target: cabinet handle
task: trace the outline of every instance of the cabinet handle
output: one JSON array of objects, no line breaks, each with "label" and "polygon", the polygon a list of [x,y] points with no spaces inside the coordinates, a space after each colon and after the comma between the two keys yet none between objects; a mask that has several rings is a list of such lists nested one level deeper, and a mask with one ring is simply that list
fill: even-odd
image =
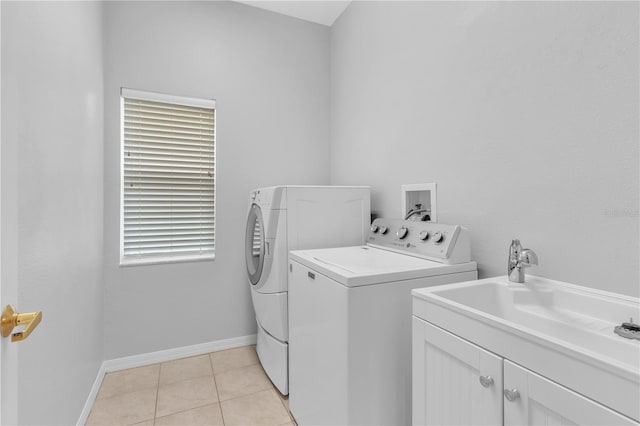
[{"label": "cabinet handle", "polygon": [[515,389],[504,389],[504,395],[508,401],[512,402],[515,401],[520,398],[519,390]]},{"label": "cabinet handle", "polygon": [[494,383],[494,381],[492,377],[488,375],[486,376],[480,376],[479,379],[480,383],[483,387],[487,388],[493,385]]}]

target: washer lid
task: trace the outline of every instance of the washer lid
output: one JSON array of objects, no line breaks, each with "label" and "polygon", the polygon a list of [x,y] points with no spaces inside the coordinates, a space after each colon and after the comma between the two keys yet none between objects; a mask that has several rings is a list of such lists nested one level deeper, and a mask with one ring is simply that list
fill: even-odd
[{"label": "washer lid", "polygon": [[470,271],[475,271],[477,267],[475,262],[469,262],[453,265],[448,265],[408,255],[368,246],[356,246],[352,247],[290,251],[290,258],[346,286],[350,287],[382,283]]}]

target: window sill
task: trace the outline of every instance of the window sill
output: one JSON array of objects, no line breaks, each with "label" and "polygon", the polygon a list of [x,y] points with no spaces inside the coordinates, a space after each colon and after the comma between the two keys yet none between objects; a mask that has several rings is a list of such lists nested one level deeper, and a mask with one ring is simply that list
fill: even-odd
[{"label": "window sill", "polygon": [[190,255],[182,256],[160,257],[162,256],[154,257],[147,257],[135,258],[129,257],[125,258],[121,257],[119,265],[120,267],[143,266],[150,265],[167,264],[193,262],[210,261],[215,260],[215,255],[214,253],[206,255]]}]

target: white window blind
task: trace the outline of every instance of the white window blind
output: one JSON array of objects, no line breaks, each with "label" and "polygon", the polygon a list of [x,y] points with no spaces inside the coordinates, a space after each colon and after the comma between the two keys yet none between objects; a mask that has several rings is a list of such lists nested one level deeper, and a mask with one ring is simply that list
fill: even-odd
[{"label": "white window blind", "polygon": [[215,244],[215,101],[186,98],[132,90],[123,88],[121,97],[122,111],[122,200],[121,223],[121,264],[155,263],[214,258]]}]

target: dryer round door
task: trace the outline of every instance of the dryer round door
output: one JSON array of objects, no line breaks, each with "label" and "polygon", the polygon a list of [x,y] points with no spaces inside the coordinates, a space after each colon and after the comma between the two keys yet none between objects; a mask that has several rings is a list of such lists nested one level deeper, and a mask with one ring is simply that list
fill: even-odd
[{"label": "dryer round door", "polygon": [[249,280],[254,287],[259,282],[262,274],[265,260],[265,241],[264,226],[262,214],[260,207],[256,204],[252,204],[248,215],[245,239],[245,249],[246,267]]}]

